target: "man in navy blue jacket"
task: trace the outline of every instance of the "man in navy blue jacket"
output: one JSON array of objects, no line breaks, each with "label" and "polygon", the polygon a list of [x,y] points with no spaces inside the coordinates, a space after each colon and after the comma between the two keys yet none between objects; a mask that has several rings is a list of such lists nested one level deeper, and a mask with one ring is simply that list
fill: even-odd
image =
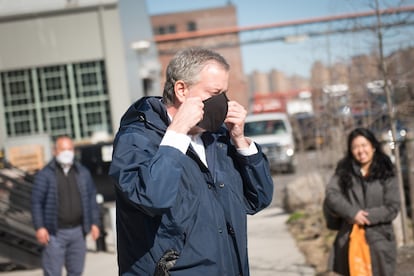
[{"label": "man in navy blue jacket", "polygon": [[87,168],[74,161],[74,145],[72,139],[66,136],[61,136],[56,139],[54,151],[55,158],[36,174],[32,190],[32,217],[38,242],[44,246],[42,253],[42,265],[45,275],[61,275],[64,264],[68,275],[82,275],[86,252],[85,237],[89,232],[95,241],[99,236],[99,210],[96,200],[96,189],[90,173]]},{"label": "man in navy blue jacket", "polygon": [[246,214],[254,214],[271,204],[273,192],[273,183],[268,162],[260,147],[244,136],[244,124],[247,113],[244,107],[226,97],[230,67],[224,58],[216,52],[201,48],[190,48],[179,52],[170,62],[167,69],[163,97],[145,97],[132,104],[122,118],[120,128],[115,139],[110,173],[116,180],[116,195],[118,263],[120,275],[179,275],[183,276],[206,275],[249,275],[247,244]]}]

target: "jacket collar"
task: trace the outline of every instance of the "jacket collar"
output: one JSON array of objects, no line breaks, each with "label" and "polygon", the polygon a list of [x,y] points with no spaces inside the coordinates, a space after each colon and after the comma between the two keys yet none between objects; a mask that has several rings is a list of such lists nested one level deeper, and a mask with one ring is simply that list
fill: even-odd
[{"label": "jacket collar", "polygon": [[[56,158],[54,158],[49,162],[49,166],[52,170],[56,170],[58,168],[60,169],[61,168],[60,164],[56,161]],[[73,170],[74,168],[76,172],[78,172],[80,168],[78,167],[80,167],[80,163],[79,162],[75,160],[73,164],[72,163]]]},{"label": "jacket collar", "polygon": [[165,131],[170,122],[165,105],[162,101],[162,97],[144,97],[132,104],[122,117],[121,119],[120,126],[121,128],[135,123],[142,122]]}]

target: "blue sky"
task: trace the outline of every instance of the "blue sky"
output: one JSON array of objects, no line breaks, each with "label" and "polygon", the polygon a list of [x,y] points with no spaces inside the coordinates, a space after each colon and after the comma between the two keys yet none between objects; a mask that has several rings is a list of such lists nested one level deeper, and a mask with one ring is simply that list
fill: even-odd
[{"label": "blue sky", "polygon": [[[375,42],[373,33],[355,35],[332,35],[328,37],[312,38],[300,43],[288,44],[281,42],[269,42],[242,46],[242,53],[244,72],[248,74],[255,70],[265,72],[275,69],[282,71],[290,75],[297,74],[307,77],[312,64],[315,60],[319,60],[326,64],[347,61],[350,56],[367,53],[372,49]],[[236,7],[239,26],[251,26],[270,23],[275,23],[294,20],[311,18],[372,10],[373,0],[292,0],[286,1],[276,0],[159,0],[146,0],[149,15],[200,9],[223,6],[231,1]],[[391,51],[398,47],[403,47],[409,44],[413,45],[414,37],[414,29],[411,25],[411,31],[405,30],[389,34],[389,37],[385,36],[385,51]],[[379,0],[382,7],[414,6],[414,0]],[[398,33],[404,33],[404,38]]]}]

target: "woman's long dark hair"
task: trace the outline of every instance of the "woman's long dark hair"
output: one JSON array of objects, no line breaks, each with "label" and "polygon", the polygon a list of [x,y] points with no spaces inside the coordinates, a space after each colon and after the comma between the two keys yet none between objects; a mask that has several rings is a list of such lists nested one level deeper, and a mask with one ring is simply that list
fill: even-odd
[{"label": "woman's long dark hair", "polygon": [[352,142],[356,137],[361,136],[367,139],[372,145],[375,150],[372,162],[369,169],[368,176],[364,179],[369,182],[377,179],[384,180],[394,176],[395,175],[394,166],[389,156],[384,153],[381,146],[380,142],[376,138],[374,134],[368,129],[364,128],[356,128],[348,134],[347,147],[347,152],[344,158],[339,161],[335,170],[335,174],[339,176],[339,183],[342,188],[348,187],[352,185],[351,176],[355,173],[353,167],[356,161],[352,153]]}]

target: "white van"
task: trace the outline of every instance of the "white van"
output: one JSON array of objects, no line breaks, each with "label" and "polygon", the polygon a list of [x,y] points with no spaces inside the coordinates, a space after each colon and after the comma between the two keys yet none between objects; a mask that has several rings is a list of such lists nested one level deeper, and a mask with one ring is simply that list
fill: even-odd
[{"label": "white van", "polygon": [[292,128],[286,113],[264,113],[260,114],[247,115],[244,131],[246,136],[252,139],[261,146],[263,151],[268,158],[272,171],[280,171],[293,173],[296,169],[295,149],[294,140],[294,136],[292,132]]}]

